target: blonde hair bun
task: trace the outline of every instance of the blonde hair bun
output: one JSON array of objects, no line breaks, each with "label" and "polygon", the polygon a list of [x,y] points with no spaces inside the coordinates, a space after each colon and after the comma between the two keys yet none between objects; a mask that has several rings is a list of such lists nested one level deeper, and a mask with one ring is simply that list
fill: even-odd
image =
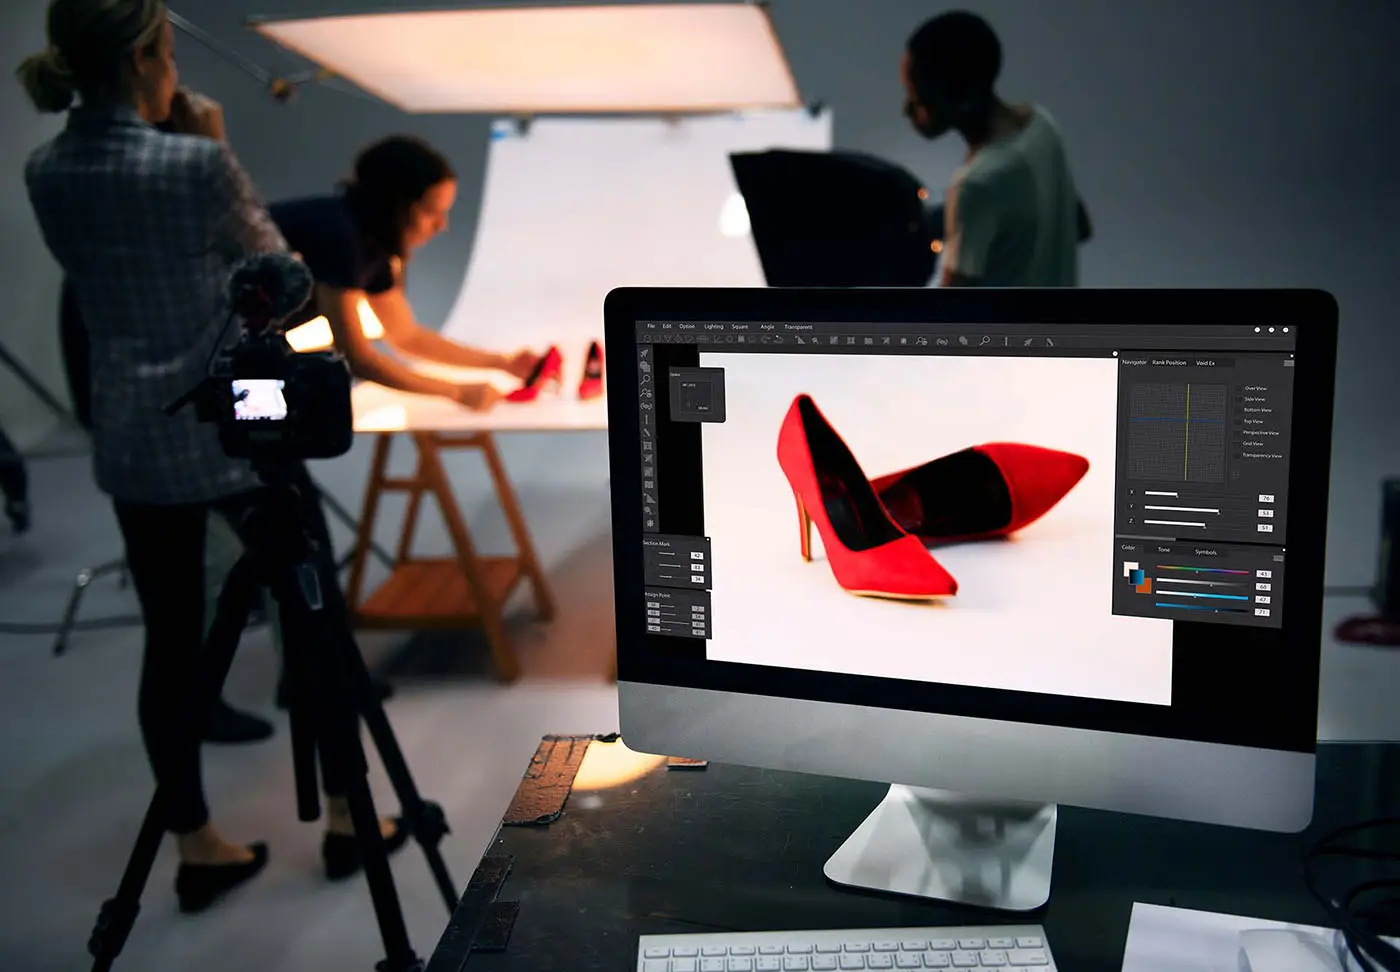
[{"label": "blonde hair bun", "polygon": [[131,52],[157,38],[167,18],[163,0],[49,0],[46,21],[49,49],[26,58],[15,72],[33,104],[40,112],[59,113],[70,109],[79,95],[103,97],[121,92],[110,90]]},{"label": "blonde hair bun", "polygon": [[47,51],[29,56],[21,63],[16,73],[28,96],[38,110],[47,113],[61,113],[71,108],[75,99],[75,81],[60,52],[52,48]]}]

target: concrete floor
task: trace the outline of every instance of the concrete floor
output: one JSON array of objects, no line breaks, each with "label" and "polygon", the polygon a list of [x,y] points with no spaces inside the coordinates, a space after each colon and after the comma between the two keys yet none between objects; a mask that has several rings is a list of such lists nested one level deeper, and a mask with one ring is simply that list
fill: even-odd
[{"label": "concrete floor", "polygon": [[[551,625],[537,624],[523,598],[511,617],[526,677],[508,689],[490,679],[484,646],[472,634],[418,640],[406,647],[402,637],[376,636],[362,643],[373,665],[392,674],[398,692],[386,708],[423,794],[444,806],[452,829],[442,848],[455,882],[464,885],[504,811],[541,734],[611,732],[617,724],[616,691],[603,680],[613,640],[605,444],[601,436],[522,436],[500,442],[559,602],[559,618]],[[50,656],[51,636],[0,634],[0,731],[5,739],[0,770],[0,968],[41,972],[87,968],[86,941],[101,902],[114,891],[152,788],[134,716],[142,633],[126,627],[75,634],[66,657]],[[319,873],[319,825],[297,821],[285,717],[277,713],[279,735],[258,747],[206,749],[206,782],[216,819],[232,838],[268,840],[272,859],[263,875],[203,916],[181,917],[175,908],[173,847],[164,846],[143,899],[143,911],[116,967],[131,970],[369,970],[383,955],[364,882],[328,885]],[[37,520],[32,533],[16,539],[0,531],[0,623],[44,623],[58,618],[77,569],[118,556],[121,547],[109,506],[93,487],[85,456],[37,461],[31,467]],[[428,958],[448,915],[416,846],[395,858],[394,870],[415,950]],[[265,630],[247,634],[225,694],[237,704],[270,715],[276,662]],[[474,457],[453,457],[450,468],[464,510],[484,550],[509,549],[505,527]],[[348,457],[313,467],[313,475],[347,506],[359,509],[369,444],[361,441]],[[93,584],[83,608],[85,618],[135,613],[135,597],[107,578]],[[443,533],[432,517],[420,529],[425,553],[445,552]],[[394,812],[392,792],[376,763],[372,780],[380,808]],[[392,548],[398,509],[391,505],[378,534]],[[409,462],[407,443],[399,445],[400,462]]]}]

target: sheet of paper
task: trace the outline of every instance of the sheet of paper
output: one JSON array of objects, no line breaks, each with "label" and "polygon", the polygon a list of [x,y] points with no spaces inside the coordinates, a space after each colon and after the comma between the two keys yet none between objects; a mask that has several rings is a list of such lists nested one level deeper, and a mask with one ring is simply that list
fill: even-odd
[{"label": "sheet of paper", "polygon": [[549,118],[536,121],[522,136],[510,121],[497,124],[491,141],[482,204],[470,265],[443,331],[455,340],[499,350],[559,345],[566,362],[566,386],[576,384],[589,341],[602,339],[604,298],[616,286],[764,287],[760,261],[747,231],[747,218],[730,169],[729,153],[782,148],[825,151],[831,146],[831,115],[794,111],[663,120],[650,118]]},{"label": "sheet of paper", "polygon": [[[1243,932],[1261,930],[1283,930],[1304,934],[1328,954],[1337,955],[1341,937],[1331,929],[1234,915],[1197,911],[1135,902],[1132,912],[1122,968],[1123,972],[1242,972],[1241,949]],[[1359,968],[1348,954],[1345,967],[1339,961],[1336,967],[1351,972],[1359,972]],[[1273,972],[1266,968],[1252,972]]]}]

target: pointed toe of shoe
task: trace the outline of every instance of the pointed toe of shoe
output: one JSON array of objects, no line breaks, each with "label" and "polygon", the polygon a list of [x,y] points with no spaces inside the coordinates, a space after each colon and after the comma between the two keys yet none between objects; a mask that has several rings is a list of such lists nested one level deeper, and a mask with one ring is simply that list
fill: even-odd
[{"label": "pointed toe of shoe", "polygon": [[839,584],[849,592],[864,596],[911,600],[925,600],[956,595],[958,583],[915,537],[907,536],[876,549],[879,555],[842,564],[837,579]]},{"label": "pointed toe of shoe", "polygon": [[1012,523],[1007,532],[1021,528],[1037,520],[1061,501],[1088,472],[1090,464],[1087,459],[1074,453],[1017,443],[993,443],[976,447],[978,451],[989,457],[999,468],[1009,491],[1013,510]]},{"label": "pointed toe of shoe", "polygon": [[181,863],[177,871],[175,886],[181,913],[192,914],[202,912],[229,893],[258,875],[268,863],[268,848],[264,842],[247,845],[252,855],[249,861],[229,864],[206,865]]}]

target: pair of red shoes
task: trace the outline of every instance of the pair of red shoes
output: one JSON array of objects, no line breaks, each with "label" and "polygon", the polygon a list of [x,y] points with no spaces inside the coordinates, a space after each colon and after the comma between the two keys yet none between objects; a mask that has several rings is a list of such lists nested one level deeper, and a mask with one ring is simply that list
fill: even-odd
[{"label": "pair of red shoes", "polygon": [[780,428],[776,456],[797,500],[802,558],[811,561],[811,526],[816,525],[833,573],[841,587],[853,594],[920,601],[957,594],[957,582],[927,551],[930,545],[1004,537],[1043,516],[1081,480],[1090,466],[1086,458],[1065,452],[1016,443],[988,443],[869,481],[848,446],[806,394],[796,396]]},{"label": "pair of red shoes", "polygon": [[[533,402],[546,387],[557,393],[562,386],[563,358],[557,346],[551,345],[540,359],[521,387],[506,395],[506,401],[518,403]],[[603,360],[601,344],[593,340],[588,348],[584,372],[578,388],[579,400],[589,400],[603,395]]]}]

